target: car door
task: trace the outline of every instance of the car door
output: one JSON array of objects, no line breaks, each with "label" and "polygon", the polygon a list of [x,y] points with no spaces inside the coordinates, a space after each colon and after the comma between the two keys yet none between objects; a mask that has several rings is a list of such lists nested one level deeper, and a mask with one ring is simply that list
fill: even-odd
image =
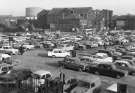
[{"label": "car door", "polygon": [[129,70],[129,68],[127,64],[126,63],[122,63],[119,62],[115,63],[115,64],[118,69],[126,70]]},{"label": "car door", "polygon": [[98,70],[100,74],[108,76],[110,72],[107,68],[108,65],[104,64],[99,64],[98,69]]},{"label": "car door", "polygon": [[92,64],[91,66],[91,64],[89,65],[85,68],[87,72],[88,70],[89,73],[93,73],[98,72],[98,68],[99,70],[98,65],[94,64],[96,65]]},{"label": "car door", "polygon": [[66,52],[64,51],[59,51],[60,58],[61,57],[66,57]]},{"label": "car door", "polygon": [[69,68],[73,69],[77,69],[77,66],[74,60],[72,60],[71,62],[70,60],[68,67],[69,65]]},{"label": "car door", "polygon": [[52,57],[53,56],[59,57],[60,56],[59,51],[55,51],[57,50],[53,51]]}]

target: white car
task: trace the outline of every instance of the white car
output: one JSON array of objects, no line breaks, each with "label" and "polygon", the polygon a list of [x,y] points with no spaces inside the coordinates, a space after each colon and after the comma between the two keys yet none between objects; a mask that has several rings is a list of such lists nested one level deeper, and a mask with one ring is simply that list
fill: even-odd
[{"label": "white car", "polygon": [[52,51],[48,51],[48,56],[53,57],[69,57],[71,55],[70,52],[65,51],[61,49],[53,49]]},{"label": "white car", "polygon": [[108,63],[108,62],[112,63],[113,62],[113,58],[111,57],[107,57],[109,56],[105,53],[97,53],[95,56],[94,61],[97,63]]},{"label": "white car", "polygon": [[8,54],[14,54],[15,55],[19,53],[18,49],[15,49],[10,46],[2,46],[4,47],[0,48],[0,52],[1,51]]},{"label": "white car", "polygon": [[5,60],[3,59],[11,58],[11,56],[7,54],[0,53],[0,61]]},{"label": "white car", "polygon": [[49,78],[53,76],[52,75],[50,71],[42,70],[40,70],[33,72],[33,76],[32,74],[33,78],[36,78],[34,79],[38,78],[37,86],[39,86],[45,83],[45,78]]},{"label": "white car", "polygon": [[35,46],[33,45],[28,44],[24,44],[23,46],[26,50],[30,50],[34,49]]}]

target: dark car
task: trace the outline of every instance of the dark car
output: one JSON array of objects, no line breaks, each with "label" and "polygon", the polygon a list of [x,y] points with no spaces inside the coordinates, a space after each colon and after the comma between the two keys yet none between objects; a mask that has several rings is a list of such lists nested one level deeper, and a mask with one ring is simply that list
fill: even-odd
[{"label": "dark car", "polygon": [[118,60],[114,62],[114,63],[118,69],[122,69],[123,70],[128,71],[129,75],[134,75],[135,77],[135,63],[133,61],[127,60]]},{"label": "dark car", "polygon": [[85,70],[86,68],[86,72],[97,74],[108,76],[116,78],[120,78],[123,77],[127,75],[127,71],[121,70],[116,68],[116,66],[112,63],[101,63],[97,64],[93,64],[86,66]]},{"label": "dark car", "polygon": [[69,59],[66,59],[62,61],[58,61],[59,66],[62,67],[75,70],[82,71],[85,69],[85,63],[80,62],[78,58],[78,61],[77,59],[73,59],[67,58]]},{"label": "dark car", "polygon": [[17,70],[12,70],[6,73],[7,74],[0,75],[0,82],[6,83],[9,82],[16,82],[18,80],[27,80],[30,76],[31,78],[32,71],[28,69],[15,69]]}]

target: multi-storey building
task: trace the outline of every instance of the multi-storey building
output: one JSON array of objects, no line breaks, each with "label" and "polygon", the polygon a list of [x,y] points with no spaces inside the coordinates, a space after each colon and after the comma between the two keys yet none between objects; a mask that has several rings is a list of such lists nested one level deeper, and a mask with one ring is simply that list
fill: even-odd
[{"label": "multi-storey building", "polygon": [[93,26],[93,22],[95,17],[95,13],[94,10],[90,7],[84,7],[82,8],[55,8],[51,10],[48,14],[48,24],[50,24],[50,28],[54,30],[68,31],[72,31],[76,29],[77,28],[88,28]]}]

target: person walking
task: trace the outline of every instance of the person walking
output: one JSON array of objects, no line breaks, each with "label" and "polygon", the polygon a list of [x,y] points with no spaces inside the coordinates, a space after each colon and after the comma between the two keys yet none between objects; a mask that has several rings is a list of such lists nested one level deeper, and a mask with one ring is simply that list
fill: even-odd
[{"label": "person walking", "polygon": [[23,55],[25,51],[23,46],[22,44],[19,48],[19,51],[21,55]]}]

